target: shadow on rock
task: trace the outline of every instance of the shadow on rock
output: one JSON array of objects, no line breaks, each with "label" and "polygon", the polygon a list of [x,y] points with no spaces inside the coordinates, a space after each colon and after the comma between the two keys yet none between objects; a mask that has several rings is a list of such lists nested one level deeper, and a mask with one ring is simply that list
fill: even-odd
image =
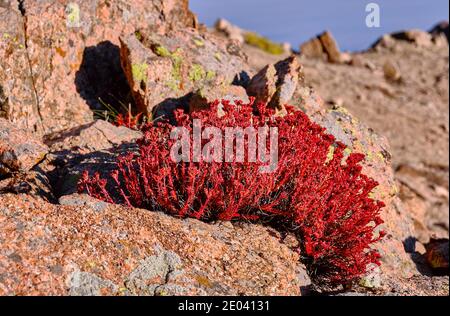
[{"label": "shadow on rock", "polygon": [[[88,171],[91,176],[98,172],[101,177],[111,182],[110,172],[117,168],[117,157],[122,154],[129,153],[137,148],[135,143],[125,143],[109,149],[90,152],[85,154],[74,153],[69,150],[64,150],[53,153],[56,157],[53,163],[54,163],[56,167],[53,172],[49,174],[53,189],[54,195],[58,198],[62,196],[77,193],[77,184],[83,172]],[[107,183],[111,190],[114,187],[112,183]]]},{"label": "shadow on rock", "polygon": [[134,109],[134,103],[131,96],[130,89],[120,63],[120,48],[109,41],[104,41],[94,46],[86,47],[83,53],[83,57],[80,69],[76,72],[75,83],[78,92],[83,99],[85,99],[90,108],[95,111],[106,109],[100,100],[116,109],[122,109],[121,103],[125,105],[130,105]]},{"label": "shadow on rock", "polygon": [[[425,247],[427,252],[423,254],[418,252],[415,248],[416,238],[410,236],[404,240],[405,249],[410,255],[412,260],[415,264],[417,269],[422,275],[430,277],[437,276],[441,276],[448,275],[448,239],[432,240]],[[408,249],[410,245],[414,245],[412,249]],[[439,243],[444,244],[442,247]]]}]

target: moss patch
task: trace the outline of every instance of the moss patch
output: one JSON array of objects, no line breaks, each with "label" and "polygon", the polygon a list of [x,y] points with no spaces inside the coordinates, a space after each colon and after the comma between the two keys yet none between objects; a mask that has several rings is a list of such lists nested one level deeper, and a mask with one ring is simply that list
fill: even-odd
[{"label": "moss patch", "polygon": [[279,44],[275,43],[268,39],[255,33],[249,32],[244,35],[245,42],[250,45],[257,47],[266,52],[275,55],[280,55],[284,53],[284,51],[283,47]]}]

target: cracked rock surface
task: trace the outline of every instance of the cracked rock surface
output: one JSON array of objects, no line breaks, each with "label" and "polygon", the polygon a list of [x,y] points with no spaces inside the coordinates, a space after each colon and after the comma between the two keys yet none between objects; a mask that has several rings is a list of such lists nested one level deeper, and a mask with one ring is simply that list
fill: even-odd
[{"label": "cracked rock surface", "polygon": [[278,234],[258,225],[221,223],[211,225],[194,220],[178,220],[160,213],[111,205],[97,208],[91,198],[83,196],[66,197],[64,205],[52,205],[30,196],[3,194],[0,198],[0,240],[2,244],[0,252],[0,295],[179,295],[299,295],[301,286],[308,287],[308,280],[298,261],[298,254],[285,245],[280,244]]}]

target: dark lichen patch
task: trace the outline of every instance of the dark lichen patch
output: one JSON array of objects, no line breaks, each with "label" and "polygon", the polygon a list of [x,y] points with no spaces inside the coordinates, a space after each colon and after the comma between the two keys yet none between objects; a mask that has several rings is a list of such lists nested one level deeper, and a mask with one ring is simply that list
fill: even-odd
[{"label": "dark lichen patch", "polygon": [[5,92],[4,91],[2,86],[0,84],[0,117],[2,117],[6,115],[8,102],[8,98]]},{"label": "dark lichen patch", "polygon": [[144,38],[142,34],[139,30],[136,30],[134,34],[135,34],[135,36],[138,40],[139,41],[142,43],[144,40]]}]

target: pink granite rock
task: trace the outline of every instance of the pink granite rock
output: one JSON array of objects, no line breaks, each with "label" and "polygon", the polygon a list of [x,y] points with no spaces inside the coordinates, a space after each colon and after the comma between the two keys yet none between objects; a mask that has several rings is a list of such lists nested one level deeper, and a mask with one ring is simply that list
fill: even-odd
[{"label": "pink granite rock", "polygon": [[119,54],[119,37],[122,32],[126,34],[133,33],[141,28],[151,28],[153,32],[162,33],[178,27],[196,27],[196,17],[188,10],[188,0],[155,1],[149,2],[140,0],[126,1],[59,1],[47,0],[37,1],[23,0],[21,5],[22,13],[18,9],[18,1],[6,1],[6,5],[0,7],[0,54],[2,61],[0,68],[0,86],[7,101],[1,102],[0,115],[14,121],[19,126],[45,133],[72,127],[91,121],[93,116],[92,111],[101,107],[100,99],[108,103],[128,102],[127,96],[129,89],[120,65]]}]

